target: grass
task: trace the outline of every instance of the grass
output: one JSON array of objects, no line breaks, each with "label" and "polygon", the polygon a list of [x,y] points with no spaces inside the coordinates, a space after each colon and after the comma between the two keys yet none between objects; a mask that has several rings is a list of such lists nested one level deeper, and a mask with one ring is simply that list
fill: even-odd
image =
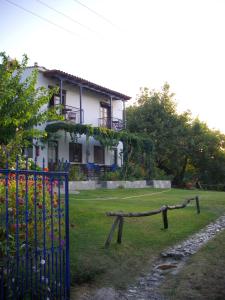
[{"label": "grass", "polygon": [[221,300],[225,299],[225,287],[224,282],[225,274],[225,270],[224,266],[225,262],[225,232],[223,231],[206,245],[188,261],[186,265],[179,274],[175,276],[170,276],[164,283],[161,289],[167,299],[185,299],[212,300],[214,299]]},{"label": "grass", "polygon": [[[198,231],[207,224],[225,212],[225,205],[224,192],[216,192],[174,189],[165,191],[154,189],[117,189],[115,190],[106,190],[84,191],[77,195],[70,195],[70,224],[71,222],[70,234],[71,280],[73,285],[91,284],[97,287],[102,286],[113,286],[117,288],[123,288],[148,267],[157,255],[165,248],[179,241],[184,239],[191,234]],[[163,230],[162,218],[161,214],[149,217],[135,218],[125,218],[122,245],[116,245],[115,238],[109,249],[104,249],[104,244],[112,224],[113,218],[105,215],[106,211],[121,211],[138,212],[160,208],[164,204],[180,204],[185,198],[194,197],[197,193],[200,197],[201,214],[197,216],[194,202],[185,209],[170,211],[168,214],[169,226],[168,230]]]}]

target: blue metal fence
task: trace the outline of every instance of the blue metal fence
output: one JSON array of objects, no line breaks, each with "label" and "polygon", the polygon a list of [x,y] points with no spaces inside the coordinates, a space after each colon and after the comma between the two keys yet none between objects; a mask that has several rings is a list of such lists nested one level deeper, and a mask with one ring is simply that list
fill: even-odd
[{"label": "blue metal fence", "polygon": [[0,300],[11,299],[15,300],[30,299],[50,300],[55,299],[69,300],[70,296],[70,288],[69,241],[69,210],[68,203],[69,199],[68,188],[68,164],[62,164],[58,171],[49,172],[44,163],[42,169],[38,168],[34,164],[34,170],[28,170],[28,161],[27,159],[24,166],[20,166],[18,158],[14,169],[10,167],[7,162],[4,169],[0,169]]}]

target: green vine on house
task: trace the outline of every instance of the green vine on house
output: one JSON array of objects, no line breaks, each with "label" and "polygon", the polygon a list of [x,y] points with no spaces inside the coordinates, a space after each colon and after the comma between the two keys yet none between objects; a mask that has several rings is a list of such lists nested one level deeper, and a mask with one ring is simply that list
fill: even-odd
[{"label": "green vine on house", "polygon": [[98,127],[94,127],[90,125],[77,124],[73,124],[66,122],[55,122],[47,125],[45,130],[48,134],[48,139],[51,139],[52,135],[56,133],[60,130],[62,130],[69,133],[72,141],[76,142],[79,137],[84,134],[88,140],[91,136],[95,138],[104,147],[110,149],[117,146],[120,141],[123,143],[123,157],[124,161],[123,168],[123,177],[127,179],[134,169],[141,166],[137,166],[137,161],[145,170],[145,177],[150,178],[151,173],[150,170],[150,166],[153,159],[153,143],[149,138],[142,135],[137,135],[124,130],[117,132],[113,130],[106,128]]}]

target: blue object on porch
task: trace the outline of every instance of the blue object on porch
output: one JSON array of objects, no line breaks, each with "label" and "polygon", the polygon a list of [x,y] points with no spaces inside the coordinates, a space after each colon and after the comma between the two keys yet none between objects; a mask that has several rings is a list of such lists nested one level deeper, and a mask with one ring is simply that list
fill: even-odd
[{"label": "blue object on porch", "polygon": [[[0,182],[1,186],[0,203],[0,232],[5,232],[5,234],[0,236],[1,247],[0,256],[0,299],[14,300],[25,299],[49,299],[70,300],[70,275],[69,252],[69,203],[68,180],[68,163],[61,164],[61,171],[49,172],[45,165],[44,159],[42,170],[36,170],[36,158],[34,170],[28,170],[28,158],[21,168],[17,157],[16,164],[16,169],[12,170],[7,162],[5,168],[0,170]],[[62,170],[62,165],[66,168]]]},{"label": "blue object on porch", "polygon": [[100,167],[97,163],[96,165],[95,163],[94,168],[96,172],[100,172]]},{"label": "blue object on porch", "polygon": [[112,164],[110,167],[110,171],[115,172],[116,171],[118,167],[117,164]]},{"label": "blue object on porch", "polygon": [[95,168],[95,163],[92,163],[88,162],[87,165],[87,169],[90,170],[94,170]]},{"label": "blue object on porch", "polygon": [[88,162],[90,163],[87,163],[87,169],[90,170],[98,172],[100,171],[100,166],[98,164],[92,163]]}]

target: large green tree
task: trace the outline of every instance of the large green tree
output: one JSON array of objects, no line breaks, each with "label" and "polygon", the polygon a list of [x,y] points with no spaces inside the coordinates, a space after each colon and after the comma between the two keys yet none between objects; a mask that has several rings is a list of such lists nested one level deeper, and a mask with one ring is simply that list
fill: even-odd
[{"label": "large green tree", "polygon": [[191,154],[189,160],[191,164],[195,171],[196,177],[200,179],[201,181],[209,184],[224,183],[225,181],[225,135],[218,131],[209,129],[207,125],[198,119],[192,121],[190,140],[192,141],[191,148]]},{"label": "large green tree", "polygon": [[176,105],[174,99],[174,94],[170,92],[170,88],[167,83],[163,86],[161,91],[150,90],[146,88],[142,89],[138,99],[137,104],[129,108],[127,112],[128,128],[131,132],[138,132],[140,135],[145,134],[154,142],[154,158],[155,166],[164,171],[169,175],[172,175],[177,182],[181,181],[183,176],[187,161],[188,141],[189,122],[190,116],[188,112],[180,115],[176,112]]},{"label": "large green tree", "polygon": [[45,130],[39,130],[39,126],[49,120],[59,118],[54,109],[49,109],[47,104],[55,91],[54,89],[50,90],[43,87],[36,88],[38,72],[35,68],[27,77],[26,75],[28,59],[26,55],[24,55],[21,62],[15,59],[13,60],[8,57],[3,51],[0,55],[0,152],[4,152],[8,151],[10,155],[16,152],[18,153],[22,147],[26,145],[29,140],[42,137],[46,135]]},{"label": "large green tree", "polygon": [[169,85],[166,82],[160,91],[150,90],[146,88],[142,89],[136,104],[128,108],[127,112],[128,128],[131,132],[150,138],[153,142],[154,146],[154,150],[152,154],[152,162],[151,167],[153,170],[152,177],[155,177],[154,168],[162,170],[168,175],[172,177],[174,184],[178,185],[182,184],[184,180],[195,180],[199,179],[205,182],[222,182],[225,175],[225,168],[224,135],[217,131],[210,130],[207,125],[201,122],[197,119],[193,120],[189,111],[179,115],[177,111],[173,93],[171,93]]}]

